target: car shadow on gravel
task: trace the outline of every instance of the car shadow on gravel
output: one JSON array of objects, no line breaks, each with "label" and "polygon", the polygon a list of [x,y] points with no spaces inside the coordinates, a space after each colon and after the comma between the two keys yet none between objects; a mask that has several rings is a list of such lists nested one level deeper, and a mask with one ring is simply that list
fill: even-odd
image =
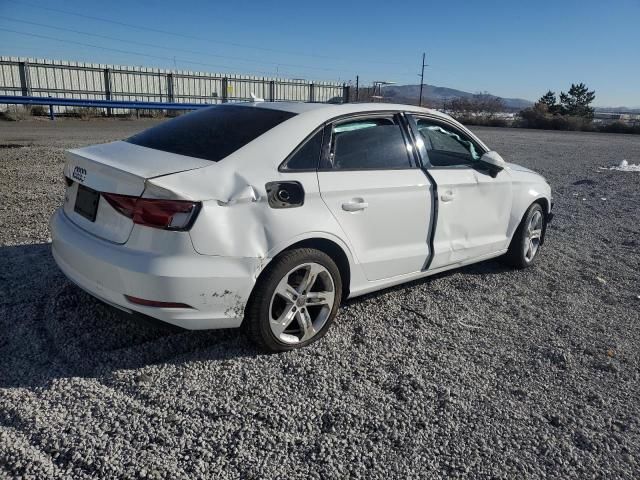
[{"label": "car shadow on gravel", "polygon": [[[103,376],[120,369],[136,369],[152,364],[194,361],[220,361],[242,357],[254,357],[262,354],[238,330],[190,331],[172,329],[162,324],[132,316],[100,302],[67,280],[55,264],[50,251],[50,243],[0,247],[0,327],[3,333],[0,339],[0,388],[15,387],[44,387],[59,378]],[[497,261],[488,261],[454,271],[468,275],[500,274],[510,270]],[[443,273],[384,290],[390,292],[414,287],[453,273]],[[358,303],[377,296],[381,292],[375,292],[346,303]]]},{"label": "car shadow on gravel", "polygon": [[260,354],[238,330],[202,331],[175,331],[159,324],[145,322],[100,302],[68,281],[56,266],[50,251],[50,243],[0,247],[0,374],[0,388],[15,387],[42,388],[59,378],[103,376],[120,369],[137,369],[151,364],[209,360],[218,361],[241,357],[252,357]]}]

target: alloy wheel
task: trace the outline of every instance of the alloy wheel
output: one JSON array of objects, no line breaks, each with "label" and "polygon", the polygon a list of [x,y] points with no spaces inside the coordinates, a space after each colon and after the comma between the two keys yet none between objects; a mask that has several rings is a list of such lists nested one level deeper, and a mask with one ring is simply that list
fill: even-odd
[{"label": "alloy wheel", "polygon": [[530,219],[527,227],[526,236],[524,244],[524,256],[527,262],[531,262],[535,256],[539,248],[542,234],[543,222],[543,216],[541,211],[537,210],[533,214]]},{"label": "alloy wheel", "polygon": [[298,266],[288,272],[279,282],[272,296],[269,311],[269,322],[272,334],[281,342],[290,344],[304,342],[311,339],[321,330],[328,320],[335,301],[335,286],[332,276],[326,268],[319,263],[309,262]]}]

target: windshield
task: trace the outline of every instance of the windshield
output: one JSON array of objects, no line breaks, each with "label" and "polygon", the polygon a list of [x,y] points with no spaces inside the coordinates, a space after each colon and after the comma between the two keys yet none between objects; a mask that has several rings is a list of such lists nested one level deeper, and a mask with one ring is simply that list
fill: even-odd
[{"label": "windshield", "polygon": [[232,105],[219,105],[189,113],[168,121],[130,137],[126,141],[133,144],[162,151],[208,160],[215,162],[221,160],[276,126],[296,115],[290,112],[272,109]]}]

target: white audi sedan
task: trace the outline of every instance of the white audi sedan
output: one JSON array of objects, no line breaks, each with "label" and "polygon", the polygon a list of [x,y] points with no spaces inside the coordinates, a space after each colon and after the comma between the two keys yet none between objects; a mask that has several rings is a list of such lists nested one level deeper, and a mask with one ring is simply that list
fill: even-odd
[{"label": "white audi sedan", "polygon": [[546,227],[552,216],[552,191],[543,177],[528,169],[506,162],[460,123],[436,111],[405,105],[375,104],[260,103],[215,105],[168,121],[127,139],[68,151],[64,173],[67,187],[63,205],[51,218],[52,254],[63,273],[81,288],[106,303],[130,313],[138,313],[188,329],[212,329],[244,326],[251,338],[266,350],[279,351],[302,347],[321,338],[329,328],[342,300],[498,256],[517,268],[531,266],[544,241]]}]

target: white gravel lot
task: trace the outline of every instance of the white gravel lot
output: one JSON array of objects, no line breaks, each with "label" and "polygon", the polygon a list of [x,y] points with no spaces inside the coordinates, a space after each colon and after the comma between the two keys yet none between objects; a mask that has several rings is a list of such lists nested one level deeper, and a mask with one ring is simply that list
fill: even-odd
[{"label": "white gravel lot", "polygon": [[47,218],[61,201],[63,149],[120,138],[151,125],[153,121],[58,121],[0,123],[0,477],[35,478],[498,478],[639,478],[640,470],[640,174],[599,168],[640,162],[640,136],[477,128],[478,134],[507,159],[545,174],[555,192],[556,215],[536,266],[525,271],[512,271],[494,260],[347,302],[328,335],[313,347],[280,355],[260,355],[239,331],[177,333],[138,323],[99,303],[69,283],[57,269],[49,252]]}]

